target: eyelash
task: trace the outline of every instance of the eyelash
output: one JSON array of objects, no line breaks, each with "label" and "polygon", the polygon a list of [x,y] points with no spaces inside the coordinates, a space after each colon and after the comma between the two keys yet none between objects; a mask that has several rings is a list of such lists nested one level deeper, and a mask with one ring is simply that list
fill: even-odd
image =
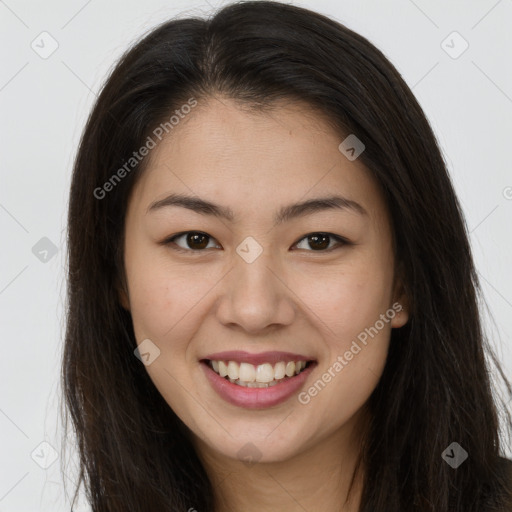
[{"label": "eyelash", "polygon": [[[333,240],[339,243],[336,246],[322,250],[312,250],[300,249],[308,252],[321,253],[327,253],[340,248],[346,245],[352,244],[346,239],[338,235],[326,232],[312,232],[305,235],[292,245],[295,245],[313,235],[323,235],[328,237]],[[193,250],[195,249],[185,249],[176,245],[175,240],[189,234],[196,234],[203,235],[209,238],[209,240],[216,240],[206,233],[199,231],[185,231],[167,238],[160,243],[163,245],[169,245],[173,244],[173,250],[182,253],[199,253],[204,252],[208,249]]]}]

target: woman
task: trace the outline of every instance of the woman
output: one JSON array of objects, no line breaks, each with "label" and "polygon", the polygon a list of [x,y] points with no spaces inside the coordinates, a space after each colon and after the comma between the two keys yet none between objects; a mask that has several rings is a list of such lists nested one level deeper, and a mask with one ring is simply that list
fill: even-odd
[{"label": "woman", "polygon": [[63,371],[65,398],[80,449],[81,477],[94,511],[364,511],[458,511],[509,510],[512,504],[510,475],[499,437],[498,409],[491,390],[477,302],[478,284],[463,218],[434,135],[411,91],[383,54],[361,36],[314,12],[280,3],[262,1],[228,5],[209,20],[177,19],[158,27],[126,53],[110,75],[89,118],[76,159],[69,205],[69,302]]}]

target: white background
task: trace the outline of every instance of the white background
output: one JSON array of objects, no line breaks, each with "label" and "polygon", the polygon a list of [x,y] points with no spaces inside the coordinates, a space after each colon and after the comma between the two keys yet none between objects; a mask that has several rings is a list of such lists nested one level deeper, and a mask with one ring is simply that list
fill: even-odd
[{"label": "white background", "polygon": [[[71,169],[81,131],[106,72],[132,41],[161,22],[176,15],[203,15],[225,2],[137,0],[105,2],[86,0],[35,2],[0,1],[1,60],[0,81],[1,134],[0,223],[2,234],[0,288],[0,378],[0,512],[70,511],[63,492],[62,477],[57,461],[45,471],[31,459],[51,461],[52,449],[39,443],[46,441],[60,454],[61,430],[57,420],[59,366],[64,328],[65,272],[65,221]],[[512,0],[435,0],[395,0],[327,1],[294,2],[333,17],[370,39],[393,62],[418,98],[439,139],[467,219],[476,260],[486,298],[495,321],[490,335],[509,378],[512,372],[512,274],[509,269],[512,253],[511,217],[512,213],[512,157],[510,152],[512,129]],[[455,30],[469,43],[469,48],[455,60],[447,54],[440,44]],[[31,44],[45,30],[58,42],[58,49],[45,60],[31,48]],[[32,251],[33,246],[45,236],[59,249],[47,262],[40,261]],[[451,35],[446,44],[460,50],[462,41]]]}]

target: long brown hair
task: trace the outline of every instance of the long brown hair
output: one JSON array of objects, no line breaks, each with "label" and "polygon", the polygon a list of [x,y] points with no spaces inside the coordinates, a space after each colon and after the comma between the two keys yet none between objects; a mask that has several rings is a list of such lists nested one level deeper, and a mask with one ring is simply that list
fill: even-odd
[{"label": "long brown hair", "polygon": [[[69,202],[68,233],[69,259],[67,325],[62,371],[66,425],[76,436],[80,460],[79,486],[83,484],[94,512],[199,510],[213,512],[213,490],[188,436],[186,427],[162,398],[134,353],[136,344],[130,315],[119,303],[119,289],[125,285],[123,258],[124,221],[128,197],[147,160],[142,160],[100,198],[98,191],[124,165],[158,125],[191,96],[198,101],[218,92],[250,107],[262,110],[281,98],[306,102],[322,111],[341,134],[356,133],[367,147],[360,159],[372,173],[386,197],[396,241],[396,259],[401,267],[410,303],[410,323],[393,332],[384,373],[368,404],[372,418],[362,457],[366,471],[360,511],[480,512],[493,504],[511,505],[510,480],[506,480],[500,443],[498,406],[492,391],[486,354],[492,354],[483,334],[478,309],[479,287],[463,216],[434,135],[416,99],[395,68],[369,41],[338,23],[308,10],[275,2],[259,1],[230,4],[208,20],[191,18],[168,21],[152,31],[125,53],[106,81],[85,127],[74,166]],[[470,457],[455,470],[440,455],[454,441],[467,451]]]}]

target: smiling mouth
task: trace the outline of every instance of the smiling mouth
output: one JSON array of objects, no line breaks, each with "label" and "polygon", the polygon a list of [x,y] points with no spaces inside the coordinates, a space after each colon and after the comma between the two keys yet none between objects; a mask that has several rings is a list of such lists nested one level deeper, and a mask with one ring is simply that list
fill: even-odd
[{"label": "smiling mouth", "polygon": [[244,362],[213,360],[206,359],[202,361],[210,367],[213,371],[233,384],[243,387],[254,388],[268,388],[287,381],[302,373],[306,369],[315,364],[314,360],[306,361],[280,361],[274,364],[266,363],[255,365]]}]

